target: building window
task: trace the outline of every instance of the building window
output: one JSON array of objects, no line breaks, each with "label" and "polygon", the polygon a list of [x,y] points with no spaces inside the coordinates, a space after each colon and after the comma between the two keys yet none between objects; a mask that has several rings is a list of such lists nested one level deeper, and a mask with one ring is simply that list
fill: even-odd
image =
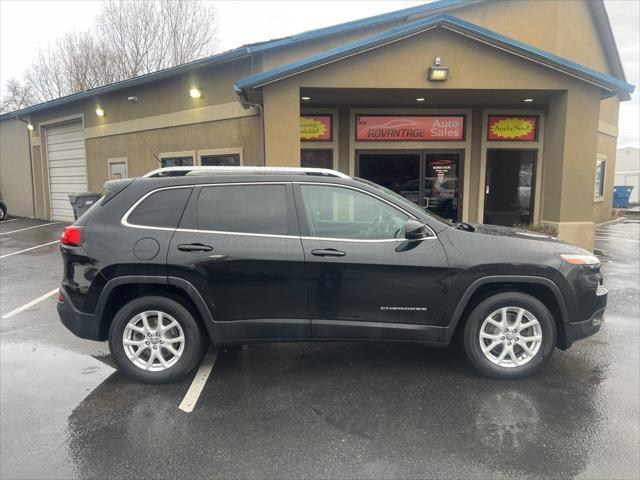
[{"label": "building window", "polygon": [[333,149],[301,149],[301,167],[306,168],[318,168],[333,169]]},{"label": "building window", "polygon": [[606,167],[606,158],[598,158],[597,161],[595,180],[594,198],[599,199],[604,198],[604,190]]},{"label": "building window", "polygon": [[240,166],[240,154],[224,154],[222,155],[203,155],[200,157],[202,166]]},{"label": "building window", "polygon": [[209,149],[198,150],[197,152],[198,165],[206,166],[234,167],[243,165],[243,151],[242,147],[230,147],[232,148]]},{"label": "building window", "polygon": [[193,156],[177,156],[175,157],[165,157],[161,158],[162,167],[190,166],[193,166]]}]

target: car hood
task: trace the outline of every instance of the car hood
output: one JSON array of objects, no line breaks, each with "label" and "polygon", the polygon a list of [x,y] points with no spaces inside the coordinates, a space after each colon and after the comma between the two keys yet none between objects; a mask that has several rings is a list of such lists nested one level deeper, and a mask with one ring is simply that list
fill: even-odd
[{"label": "car hood", "polygon": [[476,233],[505,237],[510,237],[531,240],[535,240],[558,243],[566,243],[553,236],[528,230],[495,225],[470,223]]}]

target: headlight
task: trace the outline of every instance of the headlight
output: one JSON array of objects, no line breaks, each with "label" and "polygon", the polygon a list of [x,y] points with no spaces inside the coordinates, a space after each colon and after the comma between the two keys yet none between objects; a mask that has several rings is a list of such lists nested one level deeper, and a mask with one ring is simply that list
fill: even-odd
[{"label": "headlight", "polygon": [[567,263],[574,265],[599,265],[600,263],[599,259],[596,256],[587,254],[559,254],[560,258]]}]

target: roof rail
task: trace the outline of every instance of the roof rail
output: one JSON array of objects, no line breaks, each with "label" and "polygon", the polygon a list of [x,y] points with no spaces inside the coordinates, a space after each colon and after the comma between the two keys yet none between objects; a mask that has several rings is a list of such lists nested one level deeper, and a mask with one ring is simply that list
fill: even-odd
[{"label": "roof rail", "polygon": [[350,178],[349,176],[335,170],[319,168],[281,167],[237,166],[239,167],[225,166],[179,166],[175,167],[166,167],[154,170],[144,175],[143,178],[153,178],[173,176],[200,175],[249,174],[262,175],[275,175],[279,174],[286,175],[305,175],[326,176],[344,178]]}]

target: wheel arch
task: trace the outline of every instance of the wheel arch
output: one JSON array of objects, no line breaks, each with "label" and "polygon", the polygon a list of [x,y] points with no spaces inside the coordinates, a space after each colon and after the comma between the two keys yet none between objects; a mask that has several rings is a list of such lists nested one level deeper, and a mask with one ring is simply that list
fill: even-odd
[{"label": "wheel arch", "polygon": [[528,294],[543,302],[551,312],[557,328],[557,336],[556,345],[562,349],[568,348],[566,332],[566,325],[569,321],[568,310],[561,291],[557,284],[551,280],[543,277],[523,276],[490,276],[476,280],[468,287],[454,311],[449,325],[446,332],[446,342],[450,342],[456,333],[460,331],[473,308],[483,300],[498,293],[508,291],[517,291]]},{"label": "wheel arch", "polygon": [[210,338],[214,338],[213,318],[209,309],[199,292],[191,283],[183,279],[175,277],[153,276],[125,276],[112,279],[106,283],[96,306],[96,314],[100,321],[100,340],[106,340],[111,323],[118,310],[124,305],[133,299],[148,295],[164,295],[177,301],[190,310],[198,322],[206,331]]}]

